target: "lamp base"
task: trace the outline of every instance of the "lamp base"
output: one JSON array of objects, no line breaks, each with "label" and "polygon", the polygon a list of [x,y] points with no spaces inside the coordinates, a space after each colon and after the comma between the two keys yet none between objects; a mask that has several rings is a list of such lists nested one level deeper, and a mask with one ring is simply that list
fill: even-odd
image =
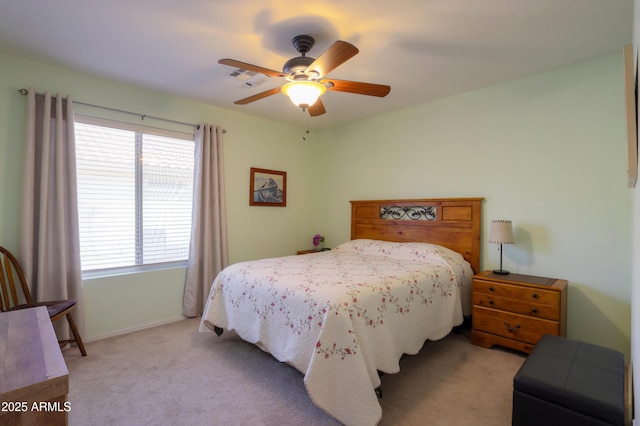
[{"label": "lamp base", "polygon": [[495,274],[504,275],[508,275],[510,272],[506,270],[498,269],[497,270],[493,270],[494,275]]}]

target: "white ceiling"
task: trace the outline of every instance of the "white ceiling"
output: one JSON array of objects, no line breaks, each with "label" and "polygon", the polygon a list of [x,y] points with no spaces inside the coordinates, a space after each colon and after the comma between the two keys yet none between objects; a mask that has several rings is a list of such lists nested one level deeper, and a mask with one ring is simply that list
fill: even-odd
[{"label": "white ceiling", "polygon": [[[112,79],[195,99],[217,106],[303,127],[322,128],[426,102],[550,69],[618,52],[632,40],[633,0],[320,0],[313,1],[257,0],[109,0],[100,2],[83,0],[0,0],[0,49],[9,52]],[[388,97],[380,98],[328,91],[322,98],[328,113],[310,119],[283,95],[278,94],[244,106],[233,105],[234,101],[283,84],[285,80],[273,78],[254,88],[228,75],[235,69],[217,63],[218,59],[230,58],[280,71],[285,61],[298,55],[290,41],[297,34],[310,34],[317,40],[308,56],[317,57],[338,38],[359,47],[360,53],[329,74],[333,78],[391,85]],[[80,102],[82,94],[73,94]]]}]

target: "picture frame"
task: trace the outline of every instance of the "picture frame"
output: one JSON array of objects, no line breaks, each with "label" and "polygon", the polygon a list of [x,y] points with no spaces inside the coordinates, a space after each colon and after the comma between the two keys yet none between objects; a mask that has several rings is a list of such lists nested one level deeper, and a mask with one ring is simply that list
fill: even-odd
[{"label": "picture frame", "polygon": [[623,49],[624,72],[625,106],[627,130],[627,165],[628,187],[632,188],[636,186],[638,175],[638,146],[637,123],[637,105],[638,101],[637,94],[637,77],[633,64],[634,55],[633,44],[628,44]]},{"label": "picture frame", "polygon": [[286,181],[287,173],[283,171],[279,171],[252,167],[250,170],[250,206],[267,206],[286,207]]}]

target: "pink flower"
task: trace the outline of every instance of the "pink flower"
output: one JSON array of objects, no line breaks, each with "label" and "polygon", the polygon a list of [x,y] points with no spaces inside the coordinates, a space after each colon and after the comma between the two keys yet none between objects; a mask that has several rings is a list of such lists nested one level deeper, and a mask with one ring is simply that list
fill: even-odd
[{"label": "pink flower", "polygon": [[324,242],[324,236],[323,236],[320,234],[315,234],[312,241],[313,241],[313,245],[314,247],[318,246],[320,242]]}]

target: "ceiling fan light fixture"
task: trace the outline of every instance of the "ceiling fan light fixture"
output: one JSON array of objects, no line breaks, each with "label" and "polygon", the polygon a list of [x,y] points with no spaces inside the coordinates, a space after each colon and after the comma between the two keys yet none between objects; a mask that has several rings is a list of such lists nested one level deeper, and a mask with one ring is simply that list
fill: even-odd
[{"label": "ceiling fan light fixture", "polygon": [[318,82],[312,81],[295,81],[285,84],[282,88],[282,92],[289,97],[293,104],[302,108],[307,108],[311,106],[316,102],[318,98],[326,92],[326,87]]}]

